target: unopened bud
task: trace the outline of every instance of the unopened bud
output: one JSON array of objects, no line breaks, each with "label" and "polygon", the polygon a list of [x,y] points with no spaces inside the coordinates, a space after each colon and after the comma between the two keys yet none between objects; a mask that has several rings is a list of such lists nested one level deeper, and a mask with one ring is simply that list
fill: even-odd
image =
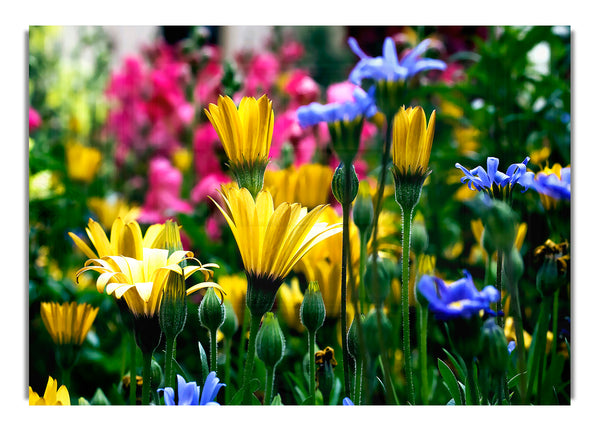
[{"label": "unopened bud", "polygon": [[368,231],[372,223],[374,215],[373,203],[370,192],[370,187],[367,181],[364,180],[359,182],[358,194],[353,207],[353,221],[361,233]]},{"label": "unopened bud", "polygon": [[199,317],[201,325],[212,331],[216,331],[222,325],[225,320],[225,306],[217,296],[213,287],[209,287],[199,307]]},{"label": "unopened bud", "polygon": [[345,171],[346,167],[342,161],[336,169],[334,173],[331,186],[333,194],[336,199],[340,204],[345,205],[352,203],[356,197],[358,192],[359,183],[354,166],[350,164],[350,183],[348,187],[348,196],[345,196],[345,187],[346,175]]},{"label": "unopened bud", "polygon": [[282,360],[285,350],[285,339],[277,318],[272,312],[266,312],[262,325],[257,335],[256,343],[257,355],[265,364],[268,368],[275,368],[278,363]]},{"label": "unopened bud", "polygon": [[[371,309],[364,321],[364,334],[378,334],[377,312],[375,309]],[[390,346],[392,331],[392,326],[388,317],[381,311],[381,336],[383,340],[383,344],[386,346]],[[375,357],[381,353],[381,350],[378,336],[367,336],[365,341],[367,352],[373,357]]]},{"label": "unopened bud", "polygon": [[300,318],[302,323],[310,333],[315,333],[323,325],[326,315],[326,311],[321,292],[320,293],[318,282],[314,281],[309,283],[308,288],[304,296],[300,309]]},{"label": "unopened bud", "polygon": [[220,329],[223,334],[227,339],[231,339],[237,330],[239,326],[239,324],[236,313],[230,300],[226,298],[224,301],[225,309],[225,319]]},{"label": "unopened bud", "polygon": [[358,334],[358,326],[357,319],[360,318],[361,325],[364,325],[365,316],[357,313],[354,317],[347,334],[347,339],[348,351],[352,357],[357,361],[360,357],[360,346]]},{"label": "unopened bud", "polygon": [[171,271],[168,276],[163,292],[159,313],[159,321],[162,332],[169,338],[174,337],[181,333],[185,325],[187,314],[186,294],[185,279],[183,274]]},{"label": "unopened bud", "polygon": [[482,348],[479,358],[483,364],[488,366],[490,370],[493,374],[499,374],[505,371],[509,358],[508,347],[505,335],[503,331],[495,322],[495,318],[488,318],[484,323],[481,330]]}]

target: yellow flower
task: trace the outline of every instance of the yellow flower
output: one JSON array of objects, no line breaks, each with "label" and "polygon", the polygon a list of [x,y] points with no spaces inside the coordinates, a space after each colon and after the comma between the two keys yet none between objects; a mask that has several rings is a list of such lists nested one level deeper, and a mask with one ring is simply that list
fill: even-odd
[{"label": "yellow flower", "polygon": [[304,327],[300,320],[300,307],[304,298],[299,286],[299,281],[295,276],[291,281],[290,285],[283,283],[278,292],[278,306],[279,314],[288,327],[292,328],[299,332],[304,332]]},{"label": "yellow flower", "polygon": [[[105,292],[110,295],[114,295],[116,299],[124,299],[130,311],[137,317],[143,316],[152,317],[156,315],[160,307],[164,286],[170,272],[175,272],[182,275],[186,278],[199,271],[204,275],[204,281],[191,287],[186,290],[187,295],[204,288],[215,287],[220,290],[220,286],[216,283],[207,281],[213,274],[212,268],[219,267],[215,264],[207,264],[203,265],[193,257],[193,252],[181,250],[176,251],[169,255],[169,251],[165,249],[143,248],[142,260],[123,256],[107,256],[101,259],[95,258],[86,261],[85,266],[78,271],[77,277],[83,273],[91,270],[100,273],[96,284],[97,290],[101,293]],[[199,265],[186,265],[183,269],[179,264],[183,261],[189,259],[195,261]]]},{"label": "yellow flower", "polygon": [[333,176],[333,170],[328,166],[320,164],[305,164],[298,167],[292,166],[286,169],[275,171],[271,170],[265,171],[265,177],[264,188],[272,194],[275,207],[284,202],[298,202],[310,209],[329,202],[331,193],[331,183]]},{"label": "yellow flower", "polygon": [[274,116],[271,101],[264,95],[257,100],[252,97],[243,97],[238,108],[230,97],[219,96],[217,105],[211,103],[205,113],[217,133],[232,167],[239,167],[257,162],[266,166],[271,143],[274,123]]},{"label": "yellow flower", "polygon": [[72,344],[77,345],[82,344],[95,319],[99,309],[88,304],[78,304],[74,302],[60,304],[53,302],[41,302],[41,316],[44,324],[51,336],[54,343],[58,345]]},{"label": "yellow flower", "polygon": [[102,157],[101,152],[97,149],[84,146],[78,143],[71,142],[67,146],[66,151],[68,176],[72,179],[78,181],[88,182],[92,181],[99,169]]},{"label": "yellow flower", "polygon": [[222,275],[217,279],[218,283],[227,294],[226,298],[230,301],[235,312],[239,322],[243,322],[245,309],[245,300],[247,288],[247,281],[246,277],[238,274],[234,274],[230,275]]},{"label": "yellow flower", "polygon": [[284,202],[274,209],[273,199],[269,191],[260,191],[255,201],[247,189],[234,186],[223,187],[221,191],[225,209],[213,200],[228,222],[237,244],[247,273],[282,280],[286,277],[297,262],[314,246],[325,239],[342,231],[341,224],[330,225],[325,222],[319,222],[319,217],[326,207],[321,205],[308,212],[307,208],[297,203]]},{"label": "yellow flower", "polygon": [[420,176],[426,175],[428,169],[428,165],[432,144],[435,127],[435,110],[433,111],[427,125],[424,110],[419,106],[414,108],[410,107],[406,110],[403,106],[394,117],[393,129],[392,154],[393,163],[401,175]]},{"label": "yellow flower", "polygon": [[40,397],[37,393],[32,390],[31,386],[29,386],[29,405],[70,405],[70,397],[67,389],[63,384],[57,389],[57,381],[50,377],[49,377],[43,397]]},{"label": "yellow flower", "polygon": [[191,165],[193,160],[193,156],[191,152],[186,148],[180,148],[173,152],[171,157],[173,165],[180,171],[184,173],[188,171]]},{"label": "yellow flower", "polygon": [[479,143],[478,139],[480,134],[479,130],[472,127],[458,127],[453,130],[454,138],[458,144],[458,150],[461,155],[469,156],[475,154],[479,148]]},{"label": "yellow flower", "polygon": [[101,225],[106,228],[111,227],[119,216],[125,224],[136,220],[140,212],[140,208],[135,206],[131,207],[128,204],[124,199],[120,198],[115,195],[112,195],[105,199],[94,197],[90,198],[87,203],[90,210],[96,214]]},{"label": "yellow flower", "polygon": [[90,218],[86,230],[88,236],[96,252],[93,251],[84,241],[74,234],[69,231],[69,235],[73,240],[78,248],[90,259],[102,258],[108,256],[124,256],[133,258],[139,260],[143,258],[143,248],[159,248],[163,246],[165,240],[164,225],[160,224],[156,224],[149,227],[144,236],[139,225],[135,220],[125,222],[122,218],[118,217],[112,225],[111,232],[109,240],[101,225]]}]

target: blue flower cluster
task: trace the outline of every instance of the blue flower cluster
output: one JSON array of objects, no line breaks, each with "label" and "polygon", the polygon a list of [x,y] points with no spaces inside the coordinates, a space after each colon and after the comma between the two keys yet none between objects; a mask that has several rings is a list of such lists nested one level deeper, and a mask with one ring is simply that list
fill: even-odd
[{"label": "blue flower cluster", "polygon": [[550,174],[540,173],[530,182],[530,187],[534,189],[540,193],[555,199],[561,199],[570,200],[571,196],[571,170],[569,166],[561,169],[560,178],[553,173]]},{"label": "blue flower cluster", "polygon": [[209,373],[202,389],[202,393],[200,396],[200,387],[194,382],[187,383],[181,375],[177,375],[177,385],[178,389],[177,396],[177,400],[175,400],[175,393],[173,388],[169,387],[162,389],[158,389],[158,392],[164,391],[164,399],[165,405],[220,405],[214,401],[221,387],[226,385],[222,383],[219,383],[219,379],[214,371]]},{"label": "blue flower cluster", "polygon": [[529,188],[534,177],[533,172],[527,172],[526,166],[531,157],[526,157],[522,163],[516,163],[509,166],[506,174],[498,170],[499,159],[494,157],[487,157],[487,171],[480,166],[470,170],[458,163],[454,165],[461,170],[466,175],[460,179],[462,183],[467,182],[468,186],[471,190],[491,190],[494,183],[502,188],[508,185],[512,188],[516,184],[520,184],[523,188],[523,192]]},{"label": "blue flower cluster", "polygon": [[418,290],[425,297],[429,303],[429,307],[437,319],[444,320],[448,320],[456,318],[468,318],[479,313],[481,309],[495,316],[495,311],[490,309],[490,303],[498,301],[500,297],[498,290],[492,286],[486,286],[482,291],[478,291],[469,272],[465,270],[464,272],[465,277],[454,282],[448,285],[441,279],[434,276],[424,275],[420,280],[418,284]]}]

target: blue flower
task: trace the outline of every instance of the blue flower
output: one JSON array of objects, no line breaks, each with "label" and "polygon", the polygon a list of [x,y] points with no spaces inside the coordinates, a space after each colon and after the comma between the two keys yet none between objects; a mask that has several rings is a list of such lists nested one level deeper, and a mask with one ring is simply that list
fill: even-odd
[{"label": "blue flower", "polygon": [[522,163],[516,163],[509,166],[506,174],[498,170],[499,159],[494,157],[487,157],[487,171],[480,166],[470,170],[458,163],[455,164],[456,167],[462,170],[465,176],[460,179],[462,183],[467,182],[470,189],[479,191],[484,190],[491,190],[494,184],[501,187],[509,186],[511,188],[518,183],[523,187],[523,192],[529,188],[533,179],[534,174],[531,172],[527,172],[526,166],[531,157],[526,157]]},{"label": "blue flower", "polygon": [[383,45],[383,56],[379,57],[370,57],[363,52],[354,38],[350,37],[348,43],[351,49],[360,59],[349,75],[349,81],[360,86],[363,79],[372,79],[376,81],[382,80],[395,81],[406,80],[420,72],[433,69],[442,70],[446,70],[446,63],[440,60],[424,58],[420,57],[428,48],[430,40],[426,39],[408,53],[399,61],[397,55],[395,44],[391,37],[386,38]]},{"label": "blue flower", "polygon": [[509,342],[507,347],[509,355],[513,352],[516,346],[516,344],[514,340],[513,340]]},{"label": "blue flower", "polygon": [[323,122],[332,123],[338,121],[351,121],[361,115],[368,117],[372,117],[377,111],[373,98],[374,88],[368,93],[361,88],[356,87],[353,94],[354,98],[354,102],[337,102],[324,105],[315,102],[297,109],[297,116],[300,126],[304,128]]},{"label": "blue flower", "polygon": [[343,405],[349,405],[353,406],[355,405],[349,397],[345,397],[343,400]]},{"label": "blue flower", "polygon": [[530,184],[530,186],[541,194],[548,196],[554,199],[563,199],[570,200],[571,196],[571,174],[570,167],[565,167],[560,170],[560,177],[553,173],[548,174],[543,172],[538,173]]},{"label": "blue flower", "polygon": [[226,385],[221,383],[213,370],[207,377],[200,396],[200,387],[194,382],[186,383],[185,379],[181,376],[177,374],[178,398],[176,403],[174,389],[170,387],[162,389],[158,389],[158,392],[164,391],[164,399],[165,405],[220,405],[214,401],[221,387]]},{"label": "blue flower", "polygon": [[424,275],[420,280],[418,284],[418,289],[422,295],[426,298],[429,303],[429,307],[437,319],[446,320],[457,318],[469,318],[483,310],[490,314],[495,315],[494,311],[490,309],[490,303],[498,301],[500,296],[498,290],[492,286],[486,286],[482,291],[478,291],[473,282],[471,275],[467,271],[463,271],[465,277],[454,282],[448,285],[440,278],[433,276]]}]

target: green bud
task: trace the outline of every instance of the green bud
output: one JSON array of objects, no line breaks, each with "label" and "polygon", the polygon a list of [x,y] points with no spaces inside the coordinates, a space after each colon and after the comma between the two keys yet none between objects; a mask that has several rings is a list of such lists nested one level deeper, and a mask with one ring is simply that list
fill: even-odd
[{"label": "green bud", "polygon": [[517,229],[517,220],[515,212],[505,202],[492,199],[491,204],[487,205],[483,212],[483,223],[489,237],[489,241],[498,249],[504,252],[508,252],[513,247]]},{"label": "green bud", "polygon": [[387,120],[391,122],[398,109],[403,105],[406,97],[405,94],[405,85],[404,81],[380,79],[375,84],[375,101],[378,108],[385,116]]},{"label": "green bud", "polygon": [[[364,333],[367,334],[365,342],[367,351],[372,357],[377,357],[381,352],[378,335],[377,312],[375,309],[371,309],[364,320]],[[390,346],[392,333],[392,325],[385,313],[381,312],[381,327],[383,342],[385,346]]]},{"label": "green bud", "polygon": [[357,361],[360,357],[360,346],[358,334],[358,327],[357,320],[360,316],[361,325],[364,325],[365,316],[361,314],[355,314],[347,334],[347,339],[348,351],[352,357]]},{"label": "green bud", "polygon": [[225,306],[217,296],[213,288],[209,287],[206,292],[199,307],[199,317],[201,325],[205,327],[210,331],[216,331],[225,322]]},{"label": "green bud", "polygon": [[300,309],[300,318],[302,323],[307,329],[309,333],[314,333],[321,328],[325,320],[326,315],[326,311],[321,292],[320,293],[318,282],[314,281],[311,281],[305,294]]},{"label": "green bud", "polygon": [[516,286],[519,281],[524,273],[524,265],[522,257],[520,253],[516,248],[512,248],[506,255],[503,267],[503,272],[505,277],[508,283],[513,286]]},{"label": "green bud", "polygon": [[[373,278],[373,256],[371,256],[366,266],[365,274],[364,278],[367,295],[370,302],[376,305],[379,305],[383,303],[389,294],[391,283],[391,275],[393,272],[393,264],[390,260],[377,257],[377,278]],[[376,289],[375,283],[377,283],[377,287]]]},{"label": "green bud", "polygon": [[345,172],[346,166],[342,161],[336,169],[333,176],[331,187],[334,196],[339,203],[343,205],[348,205],[352,203],[357,196],[359,184],[355,169],[353,165],[350,165],[350,176],[349,195],[345,197]]},{"label": "green bud", "polygon": [[340,160],[345,163],[351,164],[355,157],[358,151],[360,142],[360,137],[362,130],[364,119],[361,114],[351,121],[344,120],[328,123],[329,131],[334,151]]},{"label": "green bud", "polygon": [[542,265],[537,272],[536,281],[536,286],[539,293],[544,297],[553,295],[556,290],[566,282],[566,273],[560,273],[557,260],[552,257],[549,258],[544,258]]},{"label": "green bud", "polygon": [[97,388],[97,389],[92,398],[90,402],[91,405],[110,405],[109,401],[104,393],[101,388]]},{"label": "green bud", "polygon": [[373,221],[374,213],[373,202],[370,193],[370,187],[367,181],[363,180],[359,182],[358,194],[353,207],[353,221],[361,233],[367,232]]},{"label": "green bud", "polygon": [[180,234],[179,228],[178,224],[169,219],[165,223],[165,248],[169,250],[169,255],[176,251],[180,251],[183,250]]},{"label": "green bud", "polygon": [[483,364],[490,368],[491,374],[499,374],[505,371],[509,359],[507,343],[505,335],[502,329],[495,322],[495,318],[488,318],[484,323],[481,329],[481,351],[479,358]]},{"label": "green bud", "polygon": [[285,348],[285,339],[277,318],[272,312],[266,312],[262,325],[257,334],[256,343],[256,349],[258,357],[264,362],[267,367],[274,369],[284,356]]},{"label": "green bud", "polygon": [[168,276],[163,292],[159,313],[159,323],[162,331],[166,337],[173,338],[177,336],[184,328],[187,316],[185,277],[181,274],[171,271]]},{"label": "green bud", "polygon": [[424,223],[418,222],[413,222],[411,230],[411,243],[414,253],[418,256],[424,253],[428,246],[428,234]]},{"label": "green bud", "polygon": [[151,365],[151,376],[150,387],[154,393],[161,385],[163,377],[162,367],[152,358]]},{"label": "green bud", "polygon": [[227,339],[231,339],[239,327],[239,323],[235,312],[232,303],[228,298],[224,299],[225,311],[225,319],[220,329],[221,331]]}]

